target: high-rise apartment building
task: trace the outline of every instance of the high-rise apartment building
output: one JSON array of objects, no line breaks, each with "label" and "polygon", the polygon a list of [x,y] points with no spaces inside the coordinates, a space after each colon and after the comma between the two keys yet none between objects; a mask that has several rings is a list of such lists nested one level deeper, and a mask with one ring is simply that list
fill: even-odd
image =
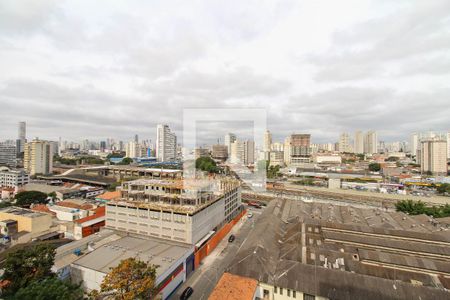
[{"label": "high-rise apartment building", "polygon": [[421,172],[426,173],[430,172],[434,175],[447,175],[448,170],[447,165],[447,142],[445,139],[437,138],[430,138],[421,140],[420,156]]},{"label": "high-rise apartment building", "polygon": [[369,131],[365,134],[364,141],[364,153],[369,154],[373,154],[378,153],[378,141],[377,132],[375,131]]},{"label": "high-rise apartment building", "polygon": [[7,166],[14,167],[16,166],[17,158],[17,150],[15,145],[3,143],[0,143],[0,166]]},{"label": "high-rise apartment building", "polygon": [[353,151],[350,140],[350,135],[347,133],[343,133],[340,135],[339,142],[339,152],[344,153],[352,153]]},{"label": "high-rise apartment building", "polygon": [[23,153],[24,151],[24,146],[26,142],[26,122],[19,122],[18,125],[18,136],[17,145],[17,149],[16,149],[18,153]]},{"label": "high-rise apartment building", "polygon": [[227,146],[228,154],[231,155],[231,144],[235,142],[237,138],[235,134],[231,133],[227,133],[224,138],[224,145],[226,145]]},{"label": "high-rise apartment building", "polygon": [[212,158],[222,160],[226,160],[228,156],[228,147],[225,145],[217,144],[212,146]]},{"label": "high-rise apartment building", "polygon": [[410,146],[410,151],[413,156],[417,156],[417,155],[419,148],[420,144],[419,139],[419,135],[418,133],[414,133],[411,135]]},{"label": "high-rise apartment building", "polygon": [[176,160],[177,156],[177,143],[176,134],[172,133],[168,125],[159,124],[157,127],[156,151],[157,160],[160,162],[168,161],[172,161]]},{"label": "high-rise apartment building", "polygon": [[146,149],[147,148],[143,147],[140,143],[138,143],[134,140],[129,142],[126,145],[126,157],[133,158],[135,158],[147,156]]},{"label": "high-rise apartment building", "polygon": [[448,131],[446,135],[447,145],[447,159],[450,159],[450,131],[449,132]]},{"label": "high-rise apartment building", "polygon": [[264,134],[264,142],[263,151],[267,152],[270,151],[271,151],[272,137],[271,131],[267,130],[266,131]]},{"label": "high-rise apartment building", "polygon": [[354,152],[358,154],[363,154],[364,152],[364,135],[362,131],[357,131],[355,132],[354,147]]},{"label": "high-rise apartment building", "polygon": [[25,144],[24,151],[24,167],[27,172],[31,175],[42,174],[51,174],[53,171],[53,163],[52,146],[50,142],[36,139]]},{"label": "high-rise apartment building", "polygon": [[285,163],[288,165],[292,164],[296,164],[305,162],[309,162],[311,154],[311,134],[292,134],[287,138],[285,140],[284,151]]},{"label": "high-rise apartment building", "polygon": [[231,145],[231,151],[230,158],[232,163],[239,163],[247,165],[252,164],[254,163],[255,159],[255,145],[254,141],[248,140],[244,141],[240,140],[235,140]]},{"label": "high-rise apartment building", "polygon": [[284,143],[276,142],[274,143],[272,143],[271,147],[271,151],[284,151]]}]

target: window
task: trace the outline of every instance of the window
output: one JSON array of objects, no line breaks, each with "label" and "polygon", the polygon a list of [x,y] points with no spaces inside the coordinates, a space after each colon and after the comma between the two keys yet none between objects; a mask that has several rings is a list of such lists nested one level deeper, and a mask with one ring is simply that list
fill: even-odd
[{"label": "window", "polygon": [[274,291],[275,295],[277,292],[277,288],[278,287],[274,286]]},{"label": "window", "polygon": [[287,289],[287,296],[290,297],[290,291],[291,290]]},{"label": "window", "polygon": [[304,293],[303,296],[303,300],[315,300],[315,296],[313,295],[308,294]]},{"label": "window", "polygon": [[283,290],[280,286],[280,295],[283,295]]},{"label": "window", "polygon": [[269,295],[269,291],[265,289],[263,289],[263,297],[266,298],[267,297],[268,299]]},{"label": "window", "polygon": [[294,289],[293,294],[293,298],[296,298],[296,291]]}]

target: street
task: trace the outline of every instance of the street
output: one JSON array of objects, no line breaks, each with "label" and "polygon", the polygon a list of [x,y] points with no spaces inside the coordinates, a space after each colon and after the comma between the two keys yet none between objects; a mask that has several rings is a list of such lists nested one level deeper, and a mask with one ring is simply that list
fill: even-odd
[{"label": "street", "polygon": [[[198,269],[195,270],[190,276],[185,283],[183,283],[169,299],[173,300],[178,299],[183,291],[189,286],[193,288],[194,292],[190,299],[203,300],[207,299],[222,275],[233,259],[240,248],[245,242],[247,237],[253,228],[256,221],[260,215],[264,208],[258,209],[247,207],[248,212],[252,212],[253,218],[248,218],[246,214],[233,228],[229,234],[221,241],[213,252],[202,261]],[[228,243],[228,239],[231,234],[235,235],[235,239],[232,243]]]}]

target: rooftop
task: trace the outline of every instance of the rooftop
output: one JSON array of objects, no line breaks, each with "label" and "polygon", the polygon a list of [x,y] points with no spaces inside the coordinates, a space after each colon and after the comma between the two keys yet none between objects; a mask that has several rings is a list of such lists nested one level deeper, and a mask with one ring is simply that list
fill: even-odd
[{"label": "rooftop", "polygon": [[229,273],[224,273],[217,284],[210,296],[209,296],[208,300],[252,300],[256,290],[258,283],[258,281],[254,279],[231,274]]},{"label": "rooftop", "polygon": [[[449,287],[447,278],[450,270],[449,255],[450,232],[432,232],[422,228],[418,229],[407,226],[394,229],[386,229],[381,222],[371,222],[357,216],[375,216],[370,209],[360,209],[359,213],[351,213],[353,207],[321,206],[316,203],[308,203],[286,199],[273,200],[265,209],[229,267],[230,273],[255,279],[272,285],[333,299],[448,299],[450,293],[444,289]],[[331,221],[328,220],[329,214],[336,214],[336,210],[343,214]],[[340,223],[339,220],[348,220],[348,223]],[[320,212],[314,213],[316,208],[321,208]]]},{"label": "rooftop", "polygon": [[96,196],[97,199],[106,200],[112,200],[120,198],[120,191],[113,191],[111,192],[106,192],[100,195]]},{"label": "rooftop", "polygon": [[116,267],[122,260],[133,257],[159,266],[157,270],[157,276],[163,273],[177,260],[184,256],[187,252],[192,250],[192,246],[185,244],[174,242],[153,238],[143,238],[131,236],[125,236],[117,240],[108,243],[98,248],[74,262],[74,264],[98,271],[104,273],[109,273],[110,269]]},{"label": "rooftop", "polygon": [[0,210],[1,213],[5,213],[12,214],[18,216],[22,216],[31,218],[35,218],[40,217],[48,215],[47,214],[39,212],[36,212],[32,210],[18,207],[12,206]]}]

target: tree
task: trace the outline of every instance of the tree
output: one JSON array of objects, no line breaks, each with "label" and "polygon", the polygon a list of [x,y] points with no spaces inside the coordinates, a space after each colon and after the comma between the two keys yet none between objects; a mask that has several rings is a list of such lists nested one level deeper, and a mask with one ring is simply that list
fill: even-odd
[{"label": "tree", "polygon": [[443,194],[447,193],[450,194],[450,184],[446,183],[441,184],[438,188],[437,186],[437,191],[439,194]]},{"label": "tree", "polygon": [[384,160],[387,162],[395,162],[399,160],[399,158],[397,157],[391,156],[386,159]]},{"label": "tree", "polygon": [[32,204],[44,204],[48,203],[47,196],[48,195],[44,193],[39,191],[24,191],[16,194],[15,198],[16,200],[16,205],[23,207],[28,207]]},{"label": "tree", "polygon": [[79,300],[83,299],[83,290],[77,285],[71,283],[67,281],[62,281],[55,277],[51,277],[38,281],[34,281],[30,284],[24,287],[20,288],[14,296],[14,299],[28,300],[39,299],[69,300]]},{"label": "tree", "polygon": [[21,288],[28,286],[31,282],[45,279],[54,276],[54,274],[51,270],[54,262],[55,250],[52,245],[44,244],[18,250],[7,255],[3,266],[4,270],[4,274],[2,275],[2,279],[10,282],[6,289],[6,294],[13,294]]},{"label": "tree", "polygon": [[379,172],[381,169],[381,165],[378,163],[370,163],[368,167],[370,171],[375,172]]},{"label": "tree", "polygon": [[120,165],[130,165],[133,161],[133,159],[129,157],[124,157],[126,158],[123,158],[121,162],[117,163]]},{"label": "tree", "polygon": [[129,259],[122,260],[117,267],[111,269],[111,270],[105,277],[101,285],[101,292],[113,292],[115,299],[125,300],[142,299],[152,299],[157,292],[157,288],[155,287],[156,273],[157,266],[132,258],[127,258]]},{"label": "tree", "polygon": [[215,161],[212,158],[208,157],[201,157],[197,158],[195,163],[196,165],[196,169],[201,169],[199,170],[205,171],[209,173],[218,173],[221,171],[220,170],[217,166]]}]

